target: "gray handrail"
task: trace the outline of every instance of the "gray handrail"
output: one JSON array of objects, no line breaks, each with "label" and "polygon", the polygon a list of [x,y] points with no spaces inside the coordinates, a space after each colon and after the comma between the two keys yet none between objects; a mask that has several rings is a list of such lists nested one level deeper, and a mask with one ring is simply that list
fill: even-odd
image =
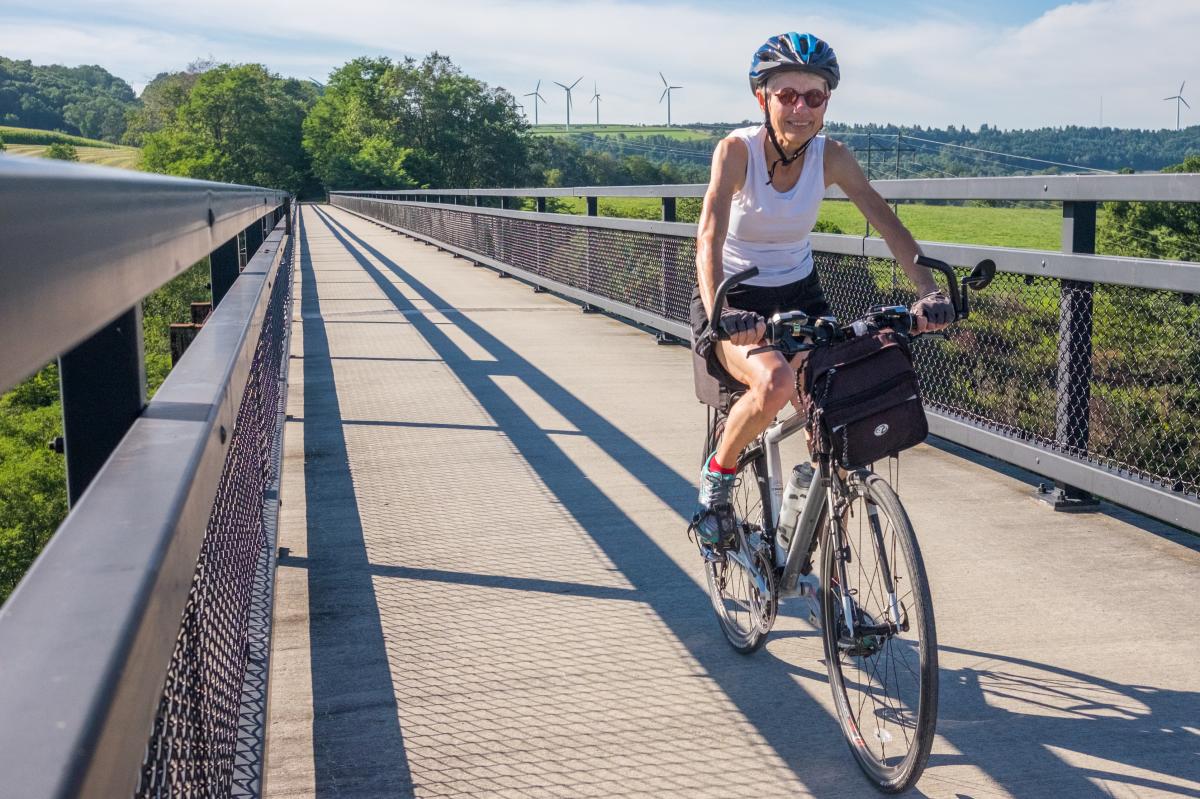
[{"label": "gray handrail", "polygon": [[[281,220],[212,315],[0,612],[0,774],[4,774],[0,795],[17,797],[130,796],[134,790],[187,599],[264,318],[285,248],[286,220]],[[235,220],[251,212],[242,202],[213,203]]]},{"label": "gray handrail", "polygon": [[0,334],[0,392],[7,389],[55,357],[71,349],[197,261],[285,202],[288,195],[284,191],[155,175],[125,170],[0,154]]}]

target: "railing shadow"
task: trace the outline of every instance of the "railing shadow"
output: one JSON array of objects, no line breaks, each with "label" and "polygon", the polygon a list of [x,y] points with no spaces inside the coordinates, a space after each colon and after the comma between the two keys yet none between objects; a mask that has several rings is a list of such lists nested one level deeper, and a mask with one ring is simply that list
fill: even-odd
[{"label": "railing shadow", "polygon": [[[635,596],[650,608],[809,790],[817,796],[866,795],[867,790],[843,745],[836,721],[796,683],[797,674],[824,681],[824,670],[814,658],[801,667],[765,652],[749,659],[731,653],[717,631],[704,591],[605,494],[491,378],[500,375],[518,376],[585,436],[599,445],[680,516],[680,534],[694,498],[694,487],[654,455],[465,315],[454,314],[452,323],[496,360],[471,360],[438,325],[416,312],[406,318],[505,433],[530,467],[632,585]],[[1170,782],[1071,765],[1046,747],[1057,747],[1188,781],[1194,764],[1154,753],[1164,739],[1147,746],[1123,747],[1118,740],[1137,731],[1127,721],[1077,713],[1066,720],[992,707],[983,684],[995,673],[977,669],[943,669],[941,734],[961,752],[960,756],[935,756],[930,765],[972,764],[1017,796],[1076,796],[1104,795],[1090,779],[1110,779],[1132,785],[1162,787]],[[413,312],[417,309],[383,273],[377,264],[403,280],[408,290],[437,309],[448,307],[442,298],[328,213],[317,210],[318,217],[400,312]],[[1155,706],[1173,719],[1196,709],[1196,694],[1177,692]],[[1048,666],[1021,661],[1023,668],[1067,674]],[[1093,679],[1107,690],[1135,690]],[[1182,731],[1175,740],[1183,739],[1184,721],[1168,721]],[[362,575],[382,567],[368,565],[363,557]],[[1143,722],[1158,724],[1153,707]],[[1004,740],[1012,756],[998,749],[996,741]],[[1082,684],[1090,684],[1086,675],[1071,675]],[[1186,747],[1176,742],[1176,753],[1184,756]],[[946,647],[948,653],[975,654]]]},{"label": "railing shadow", "polygon": [[[1200,757],[1195,753],[1200,742],[1200,693],[1137,685],[1129,685],[1035,661],[943,645],[941,653],[980,659],[977,664],[942,669],[939,733],[961,753],[956,756],[936,755],[930,759],[930,767],[959,762],[976,765],[1018,797],[1042,797],[1138,795],[1142,788],[1177,796],[1200,797]],[[1123,785],[1128,794],[1115,789]]]},{"label": "railing shadow", "polygon": [[304,468],[307,526],[309,625],[313,711],[312,733],[316,796],[366,795],[411,796],[412,783],[384,641],[382,625],[368,561],[357,499],[349,470],[348,455],[329,345],[321,314],[320,299],[302,214],[300,220],[301,311],[304,361]]}]

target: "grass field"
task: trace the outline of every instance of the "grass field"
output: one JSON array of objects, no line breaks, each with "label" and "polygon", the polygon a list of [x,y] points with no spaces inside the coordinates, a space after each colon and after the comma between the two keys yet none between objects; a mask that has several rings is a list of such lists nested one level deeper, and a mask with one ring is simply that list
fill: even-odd
[{"label": "grass field", "polygon": [[131,169],[137,169],[140,156],[139,149],[52,131],[0,126],[0,137],[5,145],[5,152],[9,154],[40,157],[48,146],[55,143],[66,143],[74,146],[81,162]]},{"label": "grass field", "polygon": [[[130,147],[117,147],[105,148],[75,145],[80,162],[130,169],[137,169],[140,158],[140,149]],[[6,144],[6,154],[33,156],[40,156],[47,149],[48,145]]]},{"label": "grass field", "polygon": [[[911,204],[900,204],[898,216],[918,240],[1049,250],[1060,250],[1062,217],[1060,208],[998,208]],[[656,198],[601,197],[597,203],[600,216],[646,219],[660,219],[662,203]],[[866,228],[865,219],[849,201],[824,201],[819,219],[837,226],[845,234],[862,235]],[[696,222],[699,211],[699,199],[680,199],[677,211],[680,222]],[[584,198],[554,198],[558,211],[584,215],[586,207]]]},{"label": "grass field", "polygon": [[712,138],[712,132],[705,130],[690,129],[685,127],[671,126],[600,125],[580,123],[573,123],[569,132],[565,128],[565,124],[542,124],[532,127],[533,132],[540,135],[574,135],[589,133],[602,137],[611,137],[623,132],[628,138],[655,136],[663,136],[677,140],[706,140]]}]

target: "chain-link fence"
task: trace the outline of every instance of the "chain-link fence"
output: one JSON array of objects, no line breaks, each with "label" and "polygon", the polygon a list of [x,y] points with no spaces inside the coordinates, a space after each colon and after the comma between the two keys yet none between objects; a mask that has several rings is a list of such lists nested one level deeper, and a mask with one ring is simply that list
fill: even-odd
[{"label": "chain-link fence", "polygon": [[267,526],[277,474],[285,340],[290,317],[292,248],[290,242],[277,271],[227,455],[142,769],[137,797],[204,797],[254,793],[261,767],[262,714],[255,705],[264,704],[263,646],[255,646],[256,611],[270,613],[264,594],[269,588],[273,559],[273,536]]},{"label": "chain-link fence", "polygon": [[[1194,499],[1200,489],[1200,309],[1188,294],[1001,272],[987,290],[974,294],[971,319],[950,329],[947,340],[923,339],[915,349],[929,409],[982,428]],[[560,221],[334,194],[331,203],[454,248],[678,322],[687,322],[687,301],[695,279],[695,239],[688,235],[597,227],[582,219]],[[849,319],[876,303],[912,302],[911,283],[893,261],[817,252],[817,268],[837,316]]]}]

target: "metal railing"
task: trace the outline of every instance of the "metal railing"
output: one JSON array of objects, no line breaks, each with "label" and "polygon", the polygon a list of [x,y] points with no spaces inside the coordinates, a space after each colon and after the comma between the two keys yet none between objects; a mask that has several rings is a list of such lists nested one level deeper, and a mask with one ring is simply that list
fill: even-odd
[{"label": "metal railing", "polygon": [[[876,181],[873,185],[888,200],[979,199],[1056,202],[1063,206],[1061,252],[921,241],[924,253],[964,268],[990,257],[999,265],[995,283],[976,297],[971,320],[954,328],[946,341],[925,341],[916,349],[933,433],[1052,479],[1056,507],[1067,509],[1096,495],[1197,532],[1200,526],[1200,306],[1191,301],[1200,290],[1200,264],[1094,255],[1098,202],[1110,200],[1200,202],[1200,175],[1165,174],[1118,176],[1054,176]],[[689,334],[687,304],[695,278],[695,225],[674,222],[675,198],[703,196],[704,185],[529,189],[419,190],[330,193],[330,203],[498,270],[685,340]],[[881,238],[813,233],[816,264],[837,315],[851,318],[873,303],[913,301],[907,282]],[[596,217],[597,196],[659,197],[665,222]],[[520,199],[586,196],[588,216],[510,210],[485,205]],[[834,188],[827,198],[844,197]]]},{"label": "metal railing", "polygon": [[[0,612],[0,797],[252,795],[259,780],[265,701],[264,625],[268,625],[291,283],[290,200],[284,192],[0,156],[0,391],[52,359],[59,357],[72,510]],[[146,295],[210,254],[215,311],[148,405],[141,356],[140,302]]]}]

